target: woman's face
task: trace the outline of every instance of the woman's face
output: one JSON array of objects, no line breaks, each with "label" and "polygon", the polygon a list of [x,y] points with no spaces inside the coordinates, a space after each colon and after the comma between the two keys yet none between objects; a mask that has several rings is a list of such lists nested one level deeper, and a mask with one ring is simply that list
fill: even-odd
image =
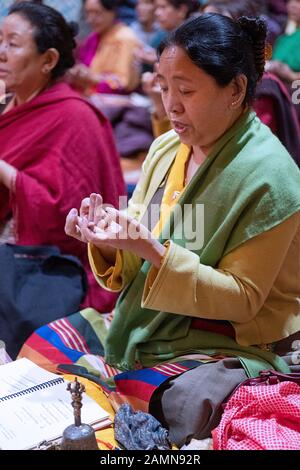
[{"label": "woman's face", "polygon": [[300,26],[300,0],[289,0],[287,6],[288,15],[289,19],[296,22],[298,26],[299,24]]},{"label": "woman's face", "polygon": [[39,53],[33,36],[34,32],[34,28],[29,21],[17,13],[7,16],[0,27],[0,78],[5,84],[7,91],[14,92],[24,91],[34,89],[39,89],[40,83],[44,80],[44,76],[42,70],[45,63],[43,55]]},{"label": "woman's face", "polygon": [[94,32],[102,34],[110,29],[114,23],[116,14],[114,10],[108,10],[103,7],[100,0],[86,0],[85,5],[85,14],[87,22],[90,26]]},{"label": "woman's face", "polygon": [[187,13],[188,9],[187,9],[186,5],[182,5],[178,8],[176,8],[167,0],[155,0],[155,15],[158,22],[161,28],[167,31],[171,31],[179,26],[186,18]]},{"label": "woman's face", "polygon": [[154,15],[155,9],[153,0],[138,0],[138,2],[136,8],[138,19],[141,24],[146,24],[154,22]]},{"label": "woman's face", "polygon": [[234,94],[234,88],[233,84],[221,88],[213,78],[195,65],[190,59],[182,48],[173,46],[163,51],[159,62],[158,79],[161,88],[162,98],[167,115],[180,138],[181,142],[194,147],[199,147],[204,151],[211,148],[214,143],[220,138],[233,123],[233,112],[231,106]]}]

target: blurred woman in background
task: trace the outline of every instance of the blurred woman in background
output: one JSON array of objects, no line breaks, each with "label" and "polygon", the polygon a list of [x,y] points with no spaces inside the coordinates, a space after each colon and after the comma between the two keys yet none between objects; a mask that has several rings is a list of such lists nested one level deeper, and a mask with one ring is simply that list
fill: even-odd
[{"label": "blurred woman in background", "polygon": [[79,63],[72,68],[69,73],[70,80],[73,85],[86,95],[90,95],[94,93],[129,93],[139,85],[140,75],[139,67],[135,63],[134,52],[140,43],[132,29],[117,20],[117,14],[118,0],[83,0],[86,19],[93,32],[87,38],[79,49]]}]

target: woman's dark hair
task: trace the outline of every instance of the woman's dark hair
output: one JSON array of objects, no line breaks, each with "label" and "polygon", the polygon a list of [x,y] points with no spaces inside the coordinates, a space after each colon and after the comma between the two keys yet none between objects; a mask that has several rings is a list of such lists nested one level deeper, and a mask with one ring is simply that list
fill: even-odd
[{"label": "woman's dark hair", "polygon": [[[101,4],[101,7],[102,5],[104,9],[112,11],[116,11],[117,9],[120,5],[120,0],[98,0],[99,4]],[[86,0],[83,0],[83,4],[87,3],[86,2]]]},{"label": "woman's dark hair", "polygon": [[194,13],[198,11],[199,11],[200,5],[199,0],[167,0],[169,4],[171,4],[174,8],[178,9],[183,5],[185,5],[187,8],[187,14],[186,18],[187,18]]},{"label": "woman's dark hair", "polygon": [[236,77],[243,74],[247,77],[248,81],[245,99],[245,103],[249,103],[254,96],[256,85],[263,75],[265,63],[265,44],[267,29],[265,22],[257,17],[241,17],[237,21],[219,14],[205,14],[201,16],[187,21],[170,33],[166,40],[161,43],[158,52],[159,56],[166,48],[177,46],[183,49],[194,64],[214,78],[220,86],[226,86]]},{"label": "woman's dark hair", "polygon": [[55,79],[63,76],[65,72],[75,64],[75,60],[73,54],[73,50],[76,46],[75,37],[78,32],[78,26],[75,22],[67,23],[63,16],[56,10],[50,7],[25,1],[13,5],[9,11],[9,14],[19,14],[29,21],[34,28],[34,40],[37,46],[39,53],[42,54],[51,48],[55,48],[59,53],[59,60],[56,66],[52,71],[52,78]]}]

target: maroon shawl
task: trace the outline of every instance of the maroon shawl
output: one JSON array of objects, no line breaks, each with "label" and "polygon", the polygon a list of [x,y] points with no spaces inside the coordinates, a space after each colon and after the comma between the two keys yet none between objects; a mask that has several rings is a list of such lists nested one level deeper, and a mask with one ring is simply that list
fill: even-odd
[{"label": "maroon shawl", "polygon": [[103,290],[97,285],[88,265],[85,245],[65,235],[64,228],[66,215],[72,207],[78,207],[82,199],[92,192],[100,192],[105,202],[118,206],[118,196],[125,193],[118,155],[115,148],[110,125],[102,114],[81,98],[64,83],[58,83],[45,91],[29,102],[15,108],[0,117],[0,157],[18,169],[15,191],[11,195],[4,186],[0,184],[0,221],[4,221],[12,212],[16,229],[16,243],[23,245],[57,245],[63,253],[78,255],[83,263],[88,274],[90,289],[85,304],[103,311],[110,311],[114,304],[115,296]]}]

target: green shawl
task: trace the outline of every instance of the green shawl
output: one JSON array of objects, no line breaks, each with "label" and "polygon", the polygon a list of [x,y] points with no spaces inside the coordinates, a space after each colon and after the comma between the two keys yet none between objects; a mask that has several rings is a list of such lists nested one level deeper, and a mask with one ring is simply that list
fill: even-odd
[{"label": "green shawl", "polygon": [[[270,229],[282,222],[300,209],[300,173],[298,167],[278,140],[265,125],[250,111],[243,115],[227,133],[219,140],[186,189],[179,201],[179,205],[192,204],[192,214],[197,203],[204,204],[205,217],[204,244],[200,250],[192,250],[199,255],[199,262],[213,267],[217,266],[222,257],[251,238]],[[210,354],[218,353],[239,357],[249,375],[257,375],[260,369],[271,368],[287,371],[288,368],[282,359],[272,353],[256,347],[242,347],[229,337],[190,328],[191,318],[141,307],[143,289],[150,266],[149,262],[144,262],[135,279],[122,293],[117,304],[114,317],[105,344],[106,359],[108,363],[122,369],[133,369],[137,361],[147,368],[186,353],[199,352]],[[171,213],[172,238],[178,245],[185,246],[187,240],[174,238],[177,226]],[[161,241],[167,241],[162,232]]]}]

